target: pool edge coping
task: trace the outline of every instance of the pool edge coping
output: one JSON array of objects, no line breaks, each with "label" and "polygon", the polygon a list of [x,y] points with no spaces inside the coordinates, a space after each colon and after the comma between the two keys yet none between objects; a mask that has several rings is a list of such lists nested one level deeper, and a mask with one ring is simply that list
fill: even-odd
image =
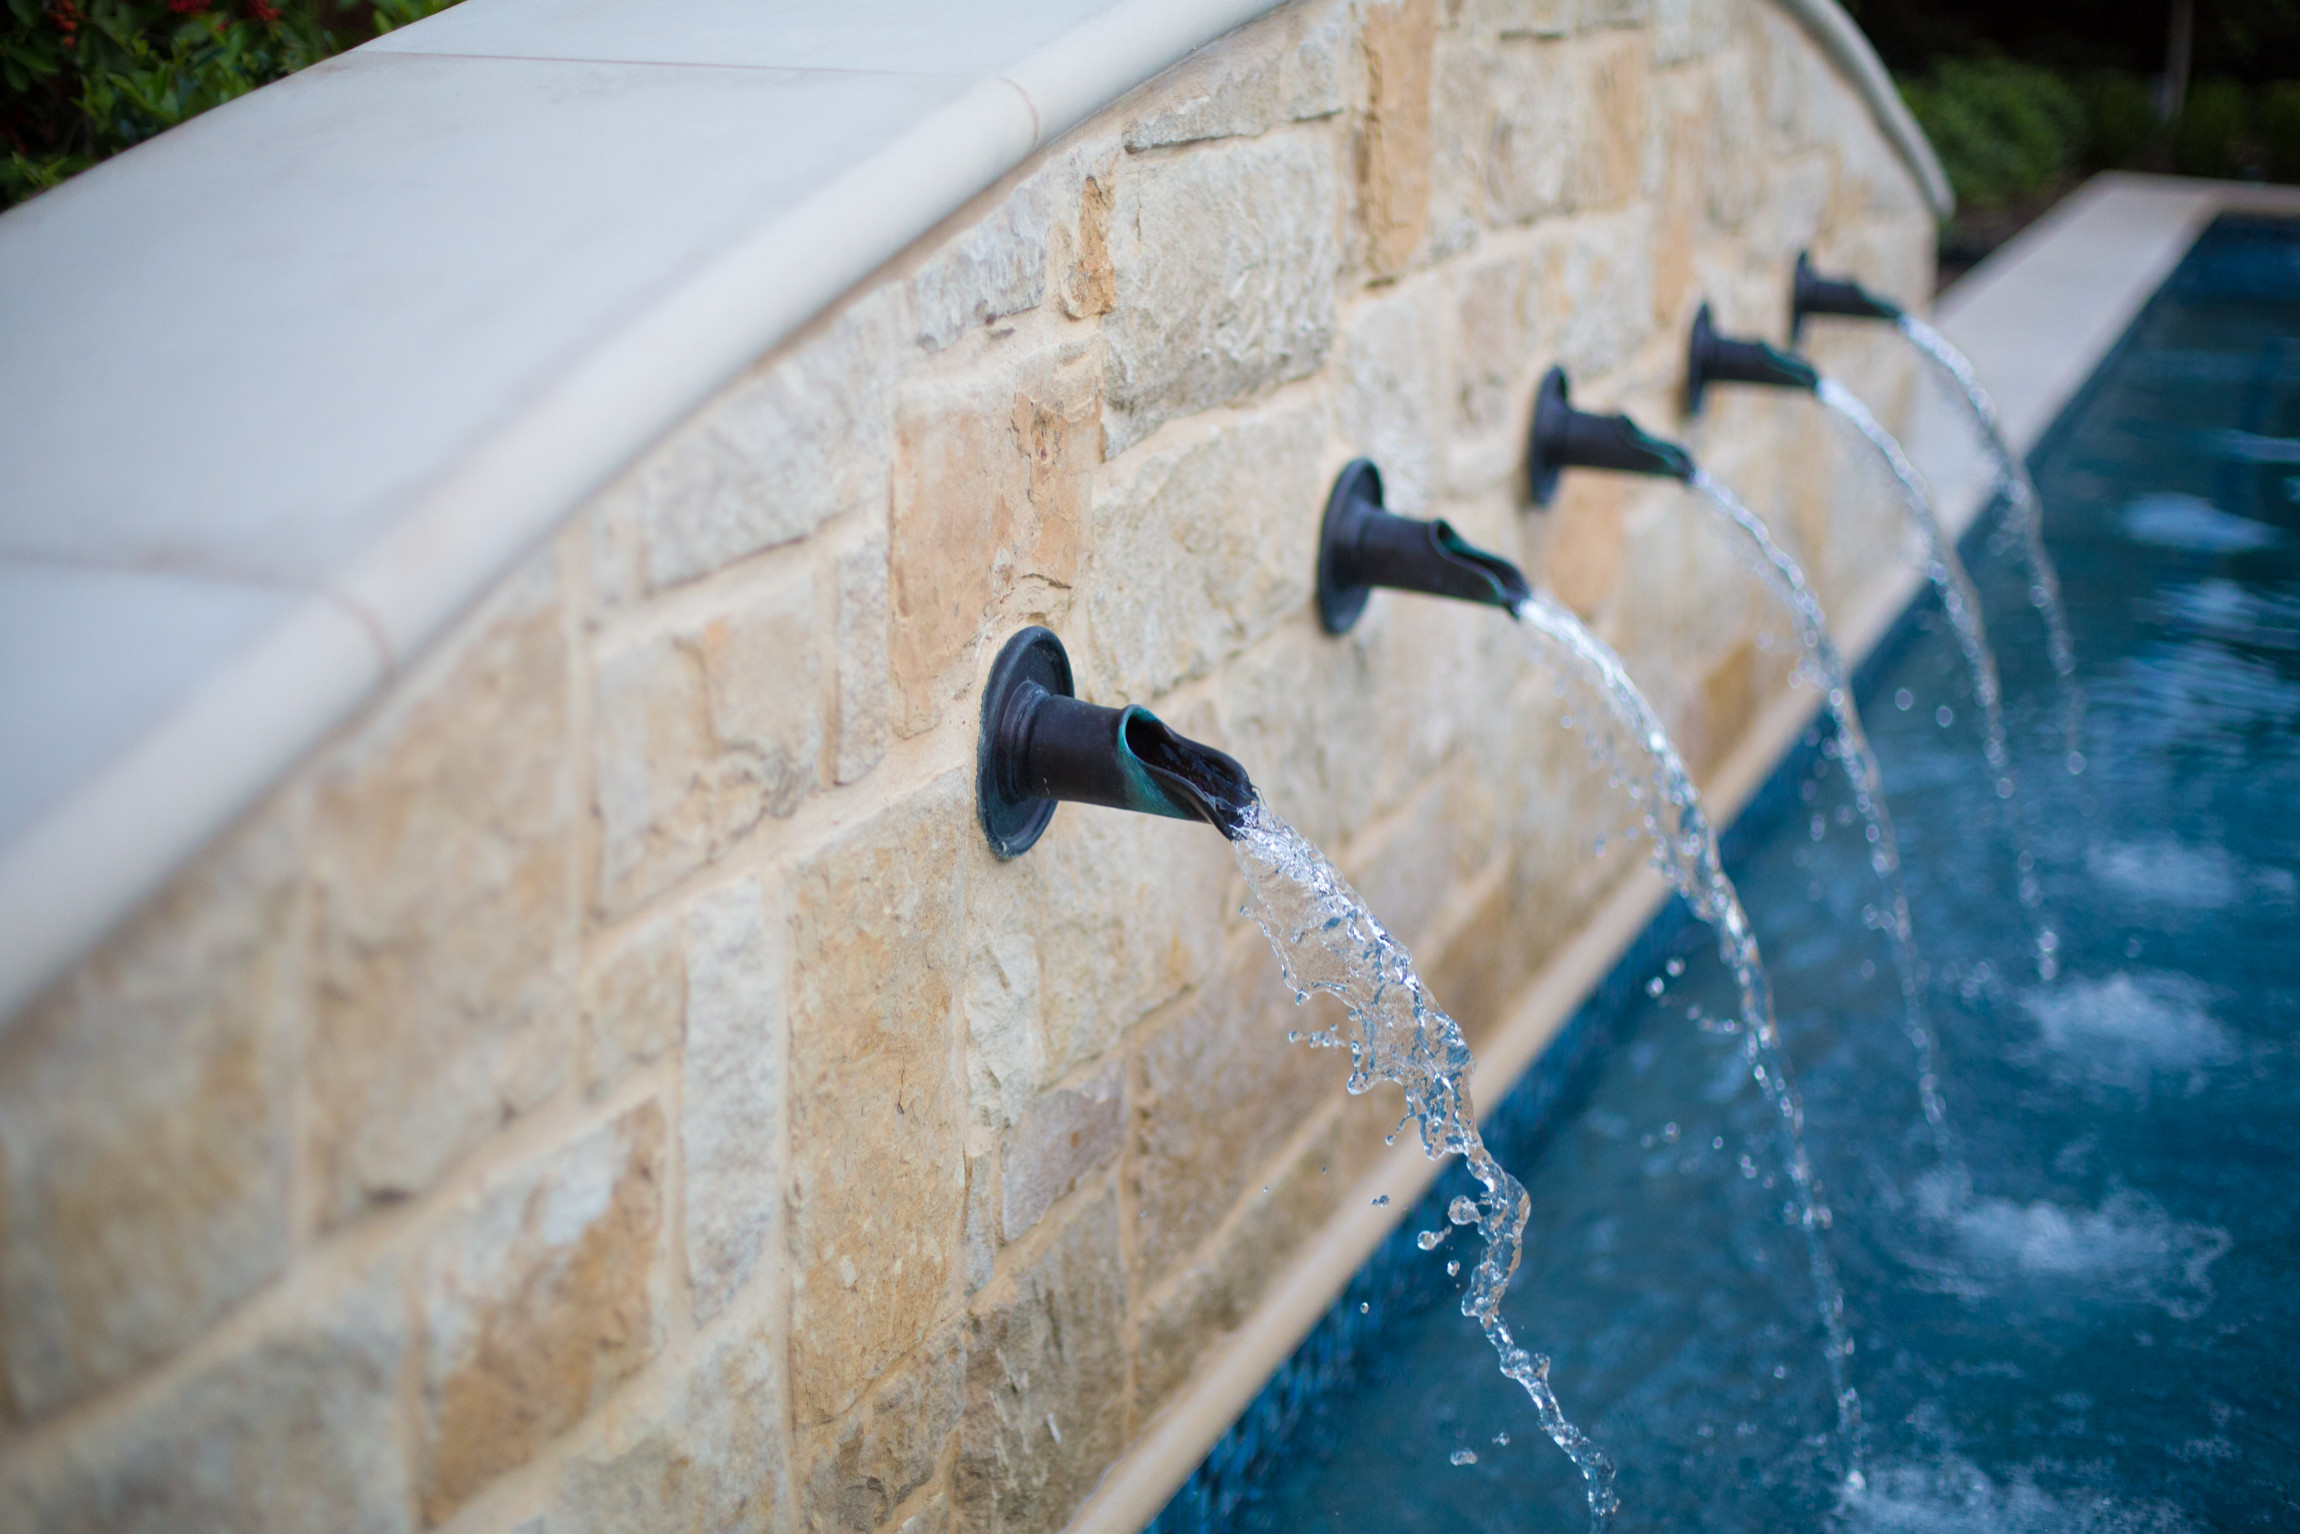
[{"label": "pool edge coping", "polygon": [[[2300,189],[2108,172],[2094,177],[1934,300],[1933,322],[1960,347],[1970,346],[1985,383],[1997,387],[1982,357],[2037,339],[2028,317],[2075,309],[2089,322],[2064,340],[2050,370],[1997,397],[2015,450],[2026,456],[2073,400],[2209,222],[2226,211],[2300,214]],[[1151,1419],[1064,1528],[1064,1534],[1138,1534],[1169,1502],[1444,1168],[1404,1138],[1344,1198],[1313,1241],[1284,1266],[1252,1313]],[[1641,866],[1618,885],[1532,979],[1479,1053],[1470,1088],[1482,1123],[1534,1064],[1662,909],[1671,893],[1659,873]],[[1808,691],[1775,698],[1702,786],[1703,803],[1720,834],[1733,824],[1819,715],[1822,699]],[[1906,445],[1934,488],[1946,533],[1959,541],[1996,497],[1981,447],[1945,407],[1920,404]],[[1922,571],[1904,564],[1865,588],[1832,624],[1849,665],[1864,664],[1930,584]],[[2090,262],[2092,288],[2070,292],[2070,255],[2098,254],[2105,228],[2127,235],[2114,259]]]}]

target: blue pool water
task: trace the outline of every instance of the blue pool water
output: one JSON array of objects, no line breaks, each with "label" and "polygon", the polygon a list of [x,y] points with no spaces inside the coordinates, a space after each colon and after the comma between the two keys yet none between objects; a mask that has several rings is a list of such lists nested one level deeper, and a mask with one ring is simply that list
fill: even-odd
[{"label": "blue pool water", "polygon": [[[1946,1152],[1924,1131],[1884,941],[1862,918],[1877,896],[1838,776],[1807,741],[1734,830],[1728,861],[1763,942],[1829,1199],[1866,1422],[1865,1491],[1846,1496],[1804,1257],[1783,1205],[1768,1117],[1731,1034],[1732,994],[1707,931],[1665,914],[1496,1116],[1488,1140],[1533,1192],[1527,1258],[1505,1309],[1516,1336],[1551,1355],[1562,1404],[1620,1465],[1621,1530],[2175,1531],[2298,1528],[2300,1521],[2300,532],[2300,225],[2225,219],[2209,230],[2033,457],[2090,700],[2087,771],[2065,773],[2053,675],[2015,552],[1985,522],[1967,546],[2000,654],[2023,791],[2008,811],[1987,786],[1961,661],[1936,612],[1919,608],[1864,670],[1860,695],[1899,823],[1956,1145]],[[1459,1189],[1448,1174],[1157,1522],[1158,1530],[1569,1530],[1586,1526],[1580,1482],[1453,1303],[1455,1238],[1429,1255],[1411,1245]],[[2003,814],[2026,814],[2067,963],[2056,983],[2035,981]]]}]

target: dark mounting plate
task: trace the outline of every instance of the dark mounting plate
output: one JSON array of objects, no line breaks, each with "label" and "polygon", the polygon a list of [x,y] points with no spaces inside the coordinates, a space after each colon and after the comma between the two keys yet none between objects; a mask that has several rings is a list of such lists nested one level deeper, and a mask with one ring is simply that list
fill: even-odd
[{"label": "dark mounting plate", "polygon": [[1348,579],[1353,565],[1352,555],[1364,506],[1384,507],[1384,492],[1379,470],[1371,459],[1359,458],[1344,466],[1333,485],[1323,517],[1316,574],[1316,604],[1321,623],[1327,634],[1340,635],[1349,631],[1362,616],[1373,587]]},{"label": "dark mounting plate", "polygon": [[1057,696],[1075,697],[1071,667],[1060,639],[1044,626],[1021,629],[1003,647],[992,665],[983,693],[977,756],[978,819],[995,854],[1007,860],[1027,851],[1041,837],[1056,809],[1055,799],[1018,792],[999,782],[1000,745],[1017,692],[1030,682]]}]

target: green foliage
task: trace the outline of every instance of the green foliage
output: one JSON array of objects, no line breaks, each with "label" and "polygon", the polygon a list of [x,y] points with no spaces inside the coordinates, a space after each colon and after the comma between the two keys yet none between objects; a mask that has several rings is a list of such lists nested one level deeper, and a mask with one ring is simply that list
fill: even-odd
[{"label": "green foliage", "polygon": [[2289,183],[2300,182],[2300,82],[2287,82],[2264,87],[2260,93],[2254,119],[2255,130],[2262,146],[2265,170],[2272,180]]},{"label": "green foliage", "polygon": [[0,208],[33,195],[95,162],[261,85],[285,76],[360,40],[440,10],[453,0],[377,0],[371,26],[344,23],[332,0],[0,0]]},{"label": "green foliage", "polygon": [[2226,178],[2238,175],[2244,168],[2249,103],[2244,88],[2232,81],[2212,79],[2192,87],[2173,133],[2173,160],[2175,169],[2186,175]]},{"label": "green foliage", "polygon": [[1938,152],[1959,200],[1977,209],[1994,208],[2042,190],[2066,174],[2088,145],[2090,126],[2084,104],[2069,83],[2051,71],[2003,59],[1943,59],[1926,79],[1903,84],[1903,95]]},{"label": "green foliage", "polygon": [[2110,70],[2088,72],[2075,87],[2087,119],[2086,145],[2083,160],[2088,169],[2134,169],[2143,167],[2155,152],[2162,133],[2149,86],[2137,75]]}]

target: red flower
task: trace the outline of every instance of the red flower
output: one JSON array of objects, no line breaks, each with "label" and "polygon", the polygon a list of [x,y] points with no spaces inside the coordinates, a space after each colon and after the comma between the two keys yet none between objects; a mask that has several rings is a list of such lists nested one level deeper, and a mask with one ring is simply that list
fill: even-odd
[{"label": "red flower", "polygon": [[249,8],[252,19],[268,25],[276,23],[281,15],[279,9],[268,0],[250,0]]},{"label": "red flower", "polygon": [[192,14],[204,11],[208,8],[207,0],[167,0],[168,9],[175,14]]},{"label": "red flower", "polygon": [[49,13],[58,31],[67,43],[74,42],[80,19],[74,0],[49,0]]}]

